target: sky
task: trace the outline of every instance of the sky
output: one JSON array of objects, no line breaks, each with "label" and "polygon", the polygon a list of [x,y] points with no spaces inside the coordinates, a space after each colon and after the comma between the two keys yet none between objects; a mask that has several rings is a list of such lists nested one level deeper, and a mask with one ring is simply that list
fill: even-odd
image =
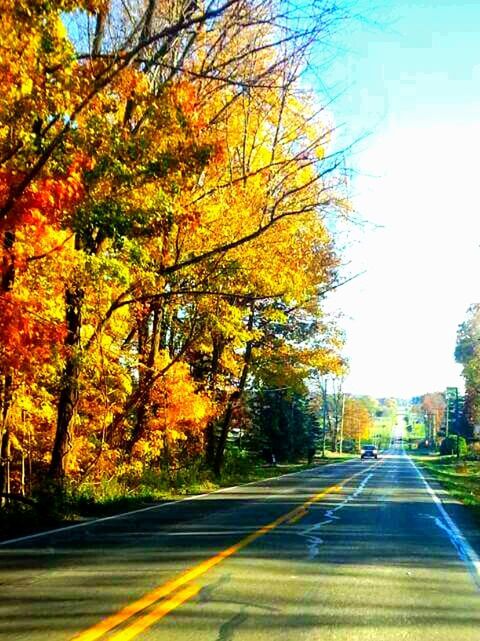
[{"label": "sky", "polygon": [[333,294],[328,303],[332,313],[341,312],[339,323],[348,337],[344,352],[351,365],[344,389],[349,393],[408,398],[452,386],[462,387],[461,368],[454,360],[456,332],[471,303],[480,302],[480,41],[480,2],[379,0],[374,4],[361,0],[352,6],[360,17],[340,27],[331,50],[334,61],[322,75],[323,91],[333,100],[330,108],[340,129],[339,140],[356,143],[348,155],[353,174],[349,191],[358,216],[365,222],[361,225],[350,225],[338,240],[344,248],[345,274],[365,273]]}]

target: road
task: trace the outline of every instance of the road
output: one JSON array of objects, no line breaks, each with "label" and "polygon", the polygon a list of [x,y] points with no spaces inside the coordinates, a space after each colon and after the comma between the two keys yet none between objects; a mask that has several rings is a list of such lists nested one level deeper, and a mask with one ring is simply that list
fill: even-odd
[{"label": "road", "polygon": [[233,489],[15,543],[0,546],[0,641],[130,641],[267,641],[480,641],[480,565],[474,551],[479,539],[463,507],[453,503],[440,505],[404,452],[391,452],[376,462],[356,460]]}]

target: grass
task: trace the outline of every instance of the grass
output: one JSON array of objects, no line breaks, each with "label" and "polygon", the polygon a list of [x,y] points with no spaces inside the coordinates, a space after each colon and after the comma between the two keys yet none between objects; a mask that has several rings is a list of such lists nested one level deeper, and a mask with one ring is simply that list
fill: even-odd
[{"label": "grass", "polygon": [[410,438],[414,440],[422,440],[426,438],[426,432],[425,425],[420,422],[414,422],[412,426],[412,432],[406,432],[407,438]]},{"label": "grass", "polygon": [[176,500],[190,496],[212,492],[219,489],[244,483],[259,481],[269,478],[300,471],[352,458],[351,454],[328,454],[324,459],[316,457],[312,464],[302,461],[294,463],[280,463],[276,465],[270,465],[257,462],[252,463],[249,459],[238,456],[227,457],[222,475],[217,479],[205,468],[193,466],[187,469],[178,471],[175,475],[167,478],[164,474],[153,471],[145,471],[139,480],[126,479],[121,482],[116,479],[103,482],[100,487],[82,486],[76,491],[76,509],[82,516],[102,516],[129,509],[161,501]]},{"label": "grass", "polygon": [[461,502],[469,508],[480,527],[480,461],[476,460],[458,459],[454,456],[444,456],[432,455],[430,456],[415,456],[413,457],[429,475],[439,482],[444,489],[454,498]]},{"label": "grass", "polygon": [[177,471],[175,475],[168,476],[164,473],[147,470],[139,478],[106,479],[97,484],[85,483],[77,487],[68,489],[62,493],[49,492],[36,495],[37,509],[20,504],[13,504],[0,512],[0,541],[85,520],[118,514],[164,502],[215,491],[222,488],[265,479],[350,459],[356,455],[327,453],[326,458],[316,458],[312,464],[302,461],[295,463],[280,463],[276,465],[267,465],[257,462],[253,463],[245,457],[236,455],[227,458],[222,476],[218,479],[214,478],[210,472],[199,466]]}]

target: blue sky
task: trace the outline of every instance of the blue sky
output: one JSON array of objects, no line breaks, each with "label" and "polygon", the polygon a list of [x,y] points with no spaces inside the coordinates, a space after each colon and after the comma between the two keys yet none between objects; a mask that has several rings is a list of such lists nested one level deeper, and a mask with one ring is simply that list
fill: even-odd
[{"label": "blue sky", "polygon": [[460,370],[453,357],[457,325],[464,319],[468,304],[480,301],[480,169],[480,3],[378,1],[374,4],[361,0],[351,6],[362,17],[342,25],[334,39],[335,63],[320,73],[327,96],[336,98],[330,108],[344,141],[358,140],[349,159],[355,172],[350,191],[358,214],[368,222],[361,227],[351,226],[341,236],[340,243],[345,245],[346,273],[367,272],[340,290],[330,299],[330,309],[343,311],[339,322],[347,332],[346,354],[350,359],[351,372],[346,382],[346,391],[383,396],[412,396],[461,384]]}]

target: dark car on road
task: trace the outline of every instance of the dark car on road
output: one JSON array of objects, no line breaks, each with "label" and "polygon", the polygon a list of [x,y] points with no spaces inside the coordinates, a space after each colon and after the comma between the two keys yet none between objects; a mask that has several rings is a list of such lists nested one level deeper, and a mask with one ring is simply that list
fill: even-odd
[{"label": "dark car on road", "polygon": [[361,459],[368,458],[373,458],[377,459],[378,457],[378,450],[376,446],[374,445],[364,445],[361,449]]}]

